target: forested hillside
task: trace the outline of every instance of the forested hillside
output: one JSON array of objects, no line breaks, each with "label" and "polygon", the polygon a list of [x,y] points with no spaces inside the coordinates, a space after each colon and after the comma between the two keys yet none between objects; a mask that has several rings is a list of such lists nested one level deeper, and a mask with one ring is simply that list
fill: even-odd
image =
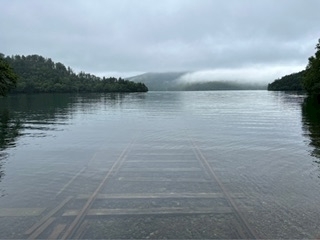
[{"label": "forested hillside", "polygon": [[303,89],[302,81],[305,71],[300,71],[302,72],[295,73],[288,75],[276,80],[268,85],[268,90],[273,91],[302,91]]},{"label": "forested hillside", "polygon": [[11,66],[18,77],[17,86],[15,89],[10,92],[15,93],[24,93],[55,92],[145,92],[149,89],[142,83],[137,83],[119,78],[119,79],[111,77],[107,78],[101,78],[94,75],[83,72],[77,74],[69,67],[64,66],[61,62],[54,63],[51,59],[36,55],[23,56],[17,55],[11,57],[0,54]]},{"label": "forested hillside", "polygon": [[319,39],[315,49],[316,49],[316,54],[315,52],[314,56],[309,57],[308,66],[307,64],[303,80],[303,85],[308,94],[314,95],[314,94],[318,95],[319,98],[320,94],[320,39]]}]

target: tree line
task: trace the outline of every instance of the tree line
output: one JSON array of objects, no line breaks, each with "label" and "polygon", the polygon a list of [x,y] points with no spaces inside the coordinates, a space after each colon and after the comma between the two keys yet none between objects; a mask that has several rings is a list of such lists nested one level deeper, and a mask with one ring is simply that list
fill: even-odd
[{"label": "tree line", "polygon": [[314,56],[309,57],[308,62],[306,69],[300,72],[288,75],[276,80],[268,85],[268,90],[279,91],[300,91],[304,90],[310,95],[320,95],[320,38],[315,48],[316,52]]},{"label": "tree line", "polygon": [[[0,54],[1,79],[0,86],[0,95],[4,95],[7,91],[11,90],[11,93],[58,93],[89,92],[145,92],[149,89],[142,83],[137,83],[120,78],[108,77],[100,77],[84,72],[76,73],[69,67],[64,66],[61,62],[54,63],[50,58],[45,58],[38,55],[30,55],[26,56],[22,55],[6,56]],[[5,72],[12,74],[5,77]],[[6,69],[2,70],[2,65],[6,66]]]},{"label": "tree line", "polygon": [[12,89],[16,87],[17,81],[17,76],[13,71],[13,70],[9,64],[4,60],[4,54],[0,55],[0,96],[4,96]]},{"label": "tree line", "polygon": [[277,79],[273,82],[269,84],[268,85],[268,90],[273,91],[303,91],[304,89],[302,82],[303,82],[303,77],[305,73],[305,71],[304,70],[297,73],[292,73],[294,74],[287,75],[279,79]]}]

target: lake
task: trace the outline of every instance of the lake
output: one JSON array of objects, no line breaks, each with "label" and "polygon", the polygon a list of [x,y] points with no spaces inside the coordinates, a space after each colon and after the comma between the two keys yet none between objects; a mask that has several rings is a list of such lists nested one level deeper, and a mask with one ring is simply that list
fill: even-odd
[{"label": "lake", "polygon": [[294,93],[259,91],[210,91],[204,92],[159,92],[116,94],[58,94],[14,95],[0,99],[1,128],[0,139],[0,238],[60,239],[75,238],[91,239],[112,238],[230,239],[257,238],[271,239],[288,238],[320,238],[320,111],[315,99]]}]

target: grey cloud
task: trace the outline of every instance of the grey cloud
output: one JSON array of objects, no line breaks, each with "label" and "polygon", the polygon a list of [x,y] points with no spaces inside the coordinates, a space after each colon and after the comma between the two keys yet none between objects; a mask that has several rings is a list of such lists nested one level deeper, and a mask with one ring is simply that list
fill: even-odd
[{"label": "grey cloud", "polygon": [[297,0],[241,0],[203,0],[199,1],[189,0],[167,0],[163,1],[139,0],[78,1],[74,0],[62,1],[20,0],[2,1],[0,12],[0,29],[2,33],[0,39],[1,51],[5,54],[40,54],[70,66],[75,69],[91,72],[131,72],[196,70],[196,71],[220,69],[241,69],[258,65],[269,66],[282,66],[286,69],[291,66],[306,66],[307,58],[314,53],[314,47],[319,37],[319,17],[320,1],[314,0],[305,1]]}]

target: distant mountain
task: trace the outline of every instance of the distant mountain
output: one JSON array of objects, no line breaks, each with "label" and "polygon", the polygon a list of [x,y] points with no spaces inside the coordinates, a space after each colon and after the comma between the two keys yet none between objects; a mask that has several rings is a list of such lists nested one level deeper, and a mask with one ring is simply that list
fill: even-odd
[{"label": "distant mountain", "polygon": [[177,80],[188,72],[167,72],[163,73],[147,73],[140,75],[128,78],[127,78],[129,81],[138,82],[144,83],[148,88],[149,90],[154,91],[168,91],[181,90],[177,81]]},{"label": "distant mountain", "polygon": [[305,72],[304,70],[297,73],[292,73],[294,74],[287,75],[279,79],[277,79],[273,82],[269,84],[268,85],[268,90],[271,91],[301,91],[303,90],[302,81],[303,76]]},{"label": "distant mountain", "polygon": [[193,91],[228,90],[263,90],[267,89],[267,86],[263,84],[247,83],[243,83],[232,81],[219,81],[197,82],[188,82],[181,80],[181,77],[191,72],[169,72],[165,73],[147,73],[140,75],[128,78],[127,79],[134,82],[140,82],[146,85],[150,91]]}]

